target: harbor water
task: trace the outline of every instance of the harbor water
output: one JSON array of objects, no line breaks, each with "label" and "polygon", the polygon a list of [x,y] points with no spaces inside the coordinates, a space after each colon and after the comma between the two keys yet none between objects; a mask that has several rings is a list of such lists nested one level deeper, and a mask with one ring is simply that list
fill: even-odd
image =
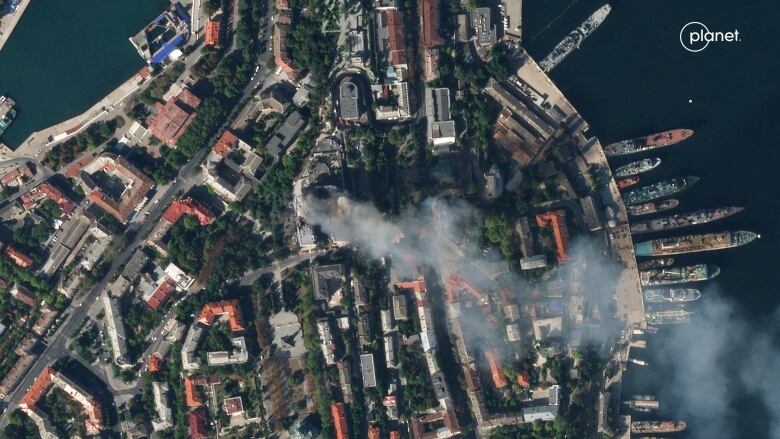
[{"label": "harbor water", "polygon": [[14,149],[33,132],[63,121],[83,112],[139,70],[144,64],[127,38],[133,35],[165,8],[165,0],[80,0],[76,2],[64,0],[32,0],[8,42],[0,52],[0,95],[5,94],[17,101],[18,117],[5,133],[2,140]]},{"label": "harbor water", "polygon": [[[677,257],[677,264],[708,263],[722,267],[721,277],[702,286],[702,299],[688,307],[696,313],[691,324],[663,327],[657,336],[648,338],[648,349],[635,354],[648,360],[652,367],[629,367],[623,395],[655,393],[662,399],[660,417],[684,419],[689,425],[687,438],[780,438],[776,374],[778,321],[777,267],[780,244],[780,151],[777,132],[780,115],[780,56],[775,35],[780,6],[776,0],[733,2],[706,0],[647,2],[622,0],[610,2],[614,9],[604,23],[573,53],[550,73],[552,78],[591,125],[591,133],[606,143],[674,128],[691,128],[697,131],[693,138],[653,154],[640,154],[612,161],[615,166],[652,155],[662,157],[662,166],[642,176],[644,183],[685,175],[701,176],[700,183],[678,197],[682,204],[672,213],[728,205],[745,206],[745,211],[726,220],[686,230],[701,232],[744,229],[761,233],[762,239],[736,249]],[[534,58],[542,59],[562,38],[602,4],[604,0],[554,0],[524,3],[524,44]],[[740,31],[741,42],[714,43],[699,53],[686,52],[680,44],[680,30],[691,21],[705,23],[711,31]],[[665,234],[646,234],[642,238],[661,236]],[[563,16],[546,28],[564,10]]]}]

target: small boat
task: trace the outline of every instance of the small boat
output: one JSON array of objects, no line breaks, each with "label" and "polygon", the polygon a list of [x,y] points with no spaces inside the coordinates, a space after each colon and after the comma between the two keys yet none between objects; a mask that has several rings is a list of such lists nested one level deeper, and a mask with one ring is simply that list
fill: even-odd
[{"label": "small boat", "polygon": [[617,185],[620,190],[622,190],[635,185],[640,182],[639,177],[627,177],[629,178],[622,179],[617,181]]}]

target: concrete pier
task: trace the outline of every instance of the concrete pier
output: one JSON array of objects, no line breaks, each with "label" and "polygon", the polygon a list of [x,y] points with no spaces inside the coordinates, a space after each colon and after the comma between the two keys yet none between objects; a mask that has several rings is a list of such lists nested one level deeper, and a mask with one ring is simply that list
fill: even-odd
[{"label": "concrete pier", "polygon": [[4,16],[0,21],[0,51],[2,49],[10,37],[13,31],[30,2],[30,0],[21,0],[14,13]]}]

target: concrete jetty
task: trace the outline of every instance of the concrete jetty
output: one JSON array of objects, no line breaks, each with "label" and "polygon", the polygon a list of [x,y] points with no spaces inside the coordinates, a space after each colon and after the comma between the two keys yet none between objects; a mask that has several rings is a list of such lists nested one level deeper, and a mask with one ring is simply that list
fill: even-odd
[{"label": "concrete jetty", "polygon": [[3,17],[0,20],[0,50],[1,50],[10,37],[13,31],[30,2],[30,0],[21,0],[13,13]]}]

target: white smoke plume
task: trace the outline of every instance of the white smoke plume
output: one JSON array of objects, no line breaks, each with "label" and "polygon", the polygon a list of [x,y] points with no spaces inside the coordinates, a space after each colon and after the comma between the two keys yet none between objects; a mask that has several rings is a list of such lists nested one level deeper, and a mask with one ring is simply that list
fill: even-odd
[{"label": "white smoke plume", "polygon": [[[766,322],[759,323],[749,320],[736,304],[722,296],[715,286],[703,292],[703,299],[693,308],[696,313],[691,323],[674,328],[657,338],[660,350],[659,360],[663,366],[671,371],[670,376],[662,382],[661,397],[679,408],[675,414],[690,422],[690,437],[704,439],[768,437],[772,439],[780,439],[780,356],[777,336],[780,331],[780,314],[776,313]],[[768,432],[764,432],[755,416],[762,411],[759,404],[763,404],[769,419]],[[749,432],[741,431],[740,422],[758,430]],[[737,406],[746,400],[754,402],[755,407]],[[751,419],[737,419],[746,415]]]},{"label": "white smoke plume", "polygon": [[[354,201],[343,195],[324,199],[310,196],[305,199],[308,224],[318,224],[322,230],[338,241],[347,241],[373,258],[391,257],[395,270],[401,278],[417,278],[419,266],[430,266],[444,279],[456,272],[480,289],[491,291],[498,285],[506,289],[520,306],[529,300],[533,291],[544,294],[547,287],[544,281],[532,287],[521,277],[506,269],[506,262],[496,257],[497,251],[487,256],[480,246],[482,217],[476,208],[458,200],[428,199],[416,207],[408,207],[396,217],[390,218],[378,211],[373,205]],[[585,297],[584,312],[599,325],[591,325],[592,331],[583,334],[586,340],[601,342],[607,341],[617,328],[612,323],[614,311],[610,309],[620,268],[605,251],[605,246],[588,237],[579,237],[570,242],[569,261],[556,270],[549,281],[563,281],[564,288]],[[492,276],[498,271],[504,271],[500,277]]]}]

